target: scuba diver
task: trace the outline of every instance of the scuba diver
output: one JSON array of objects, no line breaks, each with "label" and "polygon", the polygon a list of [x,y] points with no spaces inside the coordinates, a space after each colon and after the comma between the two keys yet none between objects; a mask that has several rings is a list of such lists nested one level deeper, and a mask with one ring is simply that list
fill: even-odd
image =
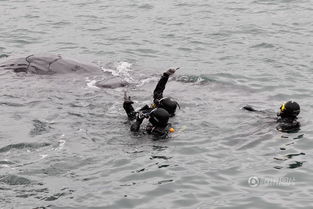
[{"label": "scuba diver", "polygon": [[163,93],[165,89],[166,84],[169,78],[169,76],[174,74],[178,68],[174,69],[170,69],[163,73],[155,89],[154,90],[153,95],[154,103],[150,107],[146,105],[137,111],[134,110],[133,105],[132,107],[133,102],[126,92],[125,92],[124,96],[124,100],[123,107],[127,115],[129,120],[132,121],[131,127],[131,131],[138,132],[142,123],[145,118],[149,119],[149,123],[146,128],[147,133],[151,134],[158,137],[165,138],[169,132],[173,132],[175,131],[168,122],[169,118],[170,117],[174,116],[178,105],[178,103],[172,99],[168,97],[163,98]]},{"label": "scuba diver", "polygon": [[146,127],[146,130],[148,134],[152,134],[154,136],[162,138],[166,138],[167,137],[169,132],[173,132],[176,131],[172,128],[170,123],[168,123],[169,117],[170,119],[170,114],[163,108],[158,107],[153,109],[146,105],[138,111],[135,111],[132,105],[134,103],[133,102],[129,96],[128,97],[126,91],[124,94],[124,98],[123,107],[127,114],[128,118],[131,122],[132,123],[130,129],[133,132],[138,132],[143,121],[146,117],[149,121],[149,123]]},{"label": "scuba diver", "polygon": [[[276,128],[280,131],[285,132],[294,132],[299,130],[300,128],[300,122],[297,121],[297,116],[299,115],[300,111],[300,107],[298,103],[293,101],[289,101],[282,104],[278,113],[277,112],[277,116],[276,120],[278,124]],[[243,107],[244,110],[262,113],[267,113],[264,111],[257,110],[252,107],[248,105]]]}]

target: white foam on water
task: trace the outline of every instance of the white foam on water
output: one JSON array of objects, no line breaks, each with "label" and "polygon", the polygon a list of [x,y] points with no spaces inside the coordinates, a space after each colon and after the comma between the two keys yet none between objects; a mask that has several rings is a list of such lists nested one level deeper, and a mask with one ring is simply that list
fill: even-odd
[{"label": "white foam on water", "polygon": [[66,142],[66,140],[64,140],[65,135],[63,134],[62,134],[58,142],[58,146],[55,148],[53,148],[53,150],[58,151],[63,149]]},{"label": "white foam on water", "polygon": [[204,77],[203,79],[200,75],[195,83],[198,84],[202,83],[204,81]]},{"label": "white foam on water", "polygon": [[93,80],[89,79],[89,77],[86,78],[87,86],[89,88],[96,89],[100,89],[95,85],[97,81],[93,79],[91,79]]},{"label": "white foam on water", "polygon": [[119,77],[126,81],[127,82],[132,83],[136,80],[131,76],[132,68],[131,70],[132,64],[124,61],[122,61],[120,62],[114,63],[113,68],[114,69],[107,68],[103,66],[101,68],[103,72],[109,72],[114,76]]},{"label": "white foam on water", "polygon": [[[8,164],[1,164],[0,167],[5,168],[7,168],[12,167]],[[7,159],[3,159],[3,161],[9,162],[9,160]]]},{"label": "white foam on water", "polygon": [[61,139],[60,141],[59,139],[59,145],[58,150],[59,150],[63,149],[66,142],[66,141]]},{"label": "white foam on water", "polygon": [[[122,80],[127,82],[128,83],[134,83],[136,82],[134,78],[131,75],[132,71],[131,66],[132,68],[132,64],[127,62],[121,61],[123,62],[120,62],[114,63],[112,67],[105,67],[102,63],[98,62],[98,64],[103,72],[112,74],[112,76],[121,78]],[[100,88],[96,86],[96,84],[98,81],[102,81],[104,79],[103,77],[93,78],[86,77],[86,84],[87,88],[94,89],[98,89]]]},{"label": "white foam on water", "polygon": [[147,78],[140,81],[136,86],[136,87],[140,87],[146,84],[147,83],[149,83],[153,81],[158,81],[159,78],[157,77],[149,77],[151,78]]}]

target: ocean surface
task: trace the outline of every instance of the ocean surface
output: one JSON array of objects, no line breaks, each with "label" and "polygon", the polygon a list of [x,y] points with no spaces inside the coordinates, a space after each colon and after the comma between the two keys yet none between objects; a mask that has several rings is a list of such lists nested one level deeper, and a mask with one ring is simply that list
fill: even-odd
[{"label": "ocean surface", "polygon": [[[313,158],[312,154],[313,144],[313,102],[313,67],[313,3],[309,0],[237,0],[217,1],[195,0],[186,1],[92,0],[0,0],[0,61],[11,57],[42,53],[58,54],[81,61],[97,64],[100,68],[126,80],[133,85],[114,89],[98,88],[93,83],[106,79],[105,75],[56,74],[52,75],[17,74],[10,71],[0,71],[0,209],[86,209],[122,208],[155,209],[159,208],[222,209],[309,209],[313,208]],[[171,67],[181,67],[169,80],[164,95],[177,99],[181,107],[170,121],[176,130],[167,140],[156,140],[142,132],[135,134],[130,132],[126,115],[122,107],[123,91],[127,90],[135,102],[136,109],[152,102],[152,92],[161,74]],[[296,100],[301,106],[300,121],[302,129],[295,133],[283,133],[276,130],[275,116],[281,104],[289,100]],[[245,111],[241,108],[248,104],[269,114],[261,114]]]}]

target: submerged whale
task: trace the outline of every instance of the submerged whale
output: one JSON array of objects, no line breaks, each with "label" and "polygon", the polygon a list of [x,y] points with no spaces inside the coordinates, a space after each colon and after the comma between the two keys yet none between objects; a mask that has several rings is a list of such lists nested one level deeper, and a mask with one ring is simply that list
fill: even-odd
[{"label": "submerged whale", "polygon": [[115,88],[127,86],[129,84],[121,78],[111,75],[113,73],[103,72],[99,66],[92,64],[88,64],[82,63],[78,61],[70,59],[66,59],[59,55],[31,55],[29,56],[20,58],[8,59],[1,63],[0,64],[0,70],[10,70],[17,73],[22,73],[20,72],[42,75],[65,74],[71,73],[80,74],[97,75],[97,74],[101,75],[105,74],[105,79],[97,82],[94,85],[100,88]]},{"label": "submerged whale", "polygon": [[20,58],[9,59],[0,64],[0,69],[11,70],[17,73],[19,72],[23,72],[37,74],[45,75],[56,74],[61,74],[74,72],[77,73],[83,73],[100,72],[100,68],[96,65],[88,64],[81,63],[77,61],[69,59],[65,59],[59,55],[40,55],[42,56],[34,55],[29,56]]}]

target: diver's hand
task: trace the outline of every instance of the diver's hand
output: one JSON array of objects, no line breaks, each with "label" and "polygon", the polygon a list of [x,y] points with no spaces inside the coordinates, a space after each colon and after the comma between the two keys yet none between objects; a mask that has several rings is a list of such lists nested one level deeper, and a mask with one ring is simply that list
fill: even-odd
[{"label": "diver's hand", "polygon": [[173,69],[173,68],[169,69],[164,73],[167,74],[169,76],[173,75],[176,71],[177,70],[180,68]]},{"label": "diver's hand", "polygon": [[141,111],[138,113],[138,119],[143,120],[144,118],[148,118],[150,116],[148,114],[144,113]]},{"label": "diver's hand", "polygon": [[134,103],[131,99],[131,97],[127,95],[127,91],[124,91],[124,101],[125,103],[129,103],[133,104]]},{"label": "diver's hand", "polygon": [[136,118],[136,122],[135,123],[139,125],[140,127],[140,125],[143,121],[145,118],[144,114],[142,112],[138,112]]}]

